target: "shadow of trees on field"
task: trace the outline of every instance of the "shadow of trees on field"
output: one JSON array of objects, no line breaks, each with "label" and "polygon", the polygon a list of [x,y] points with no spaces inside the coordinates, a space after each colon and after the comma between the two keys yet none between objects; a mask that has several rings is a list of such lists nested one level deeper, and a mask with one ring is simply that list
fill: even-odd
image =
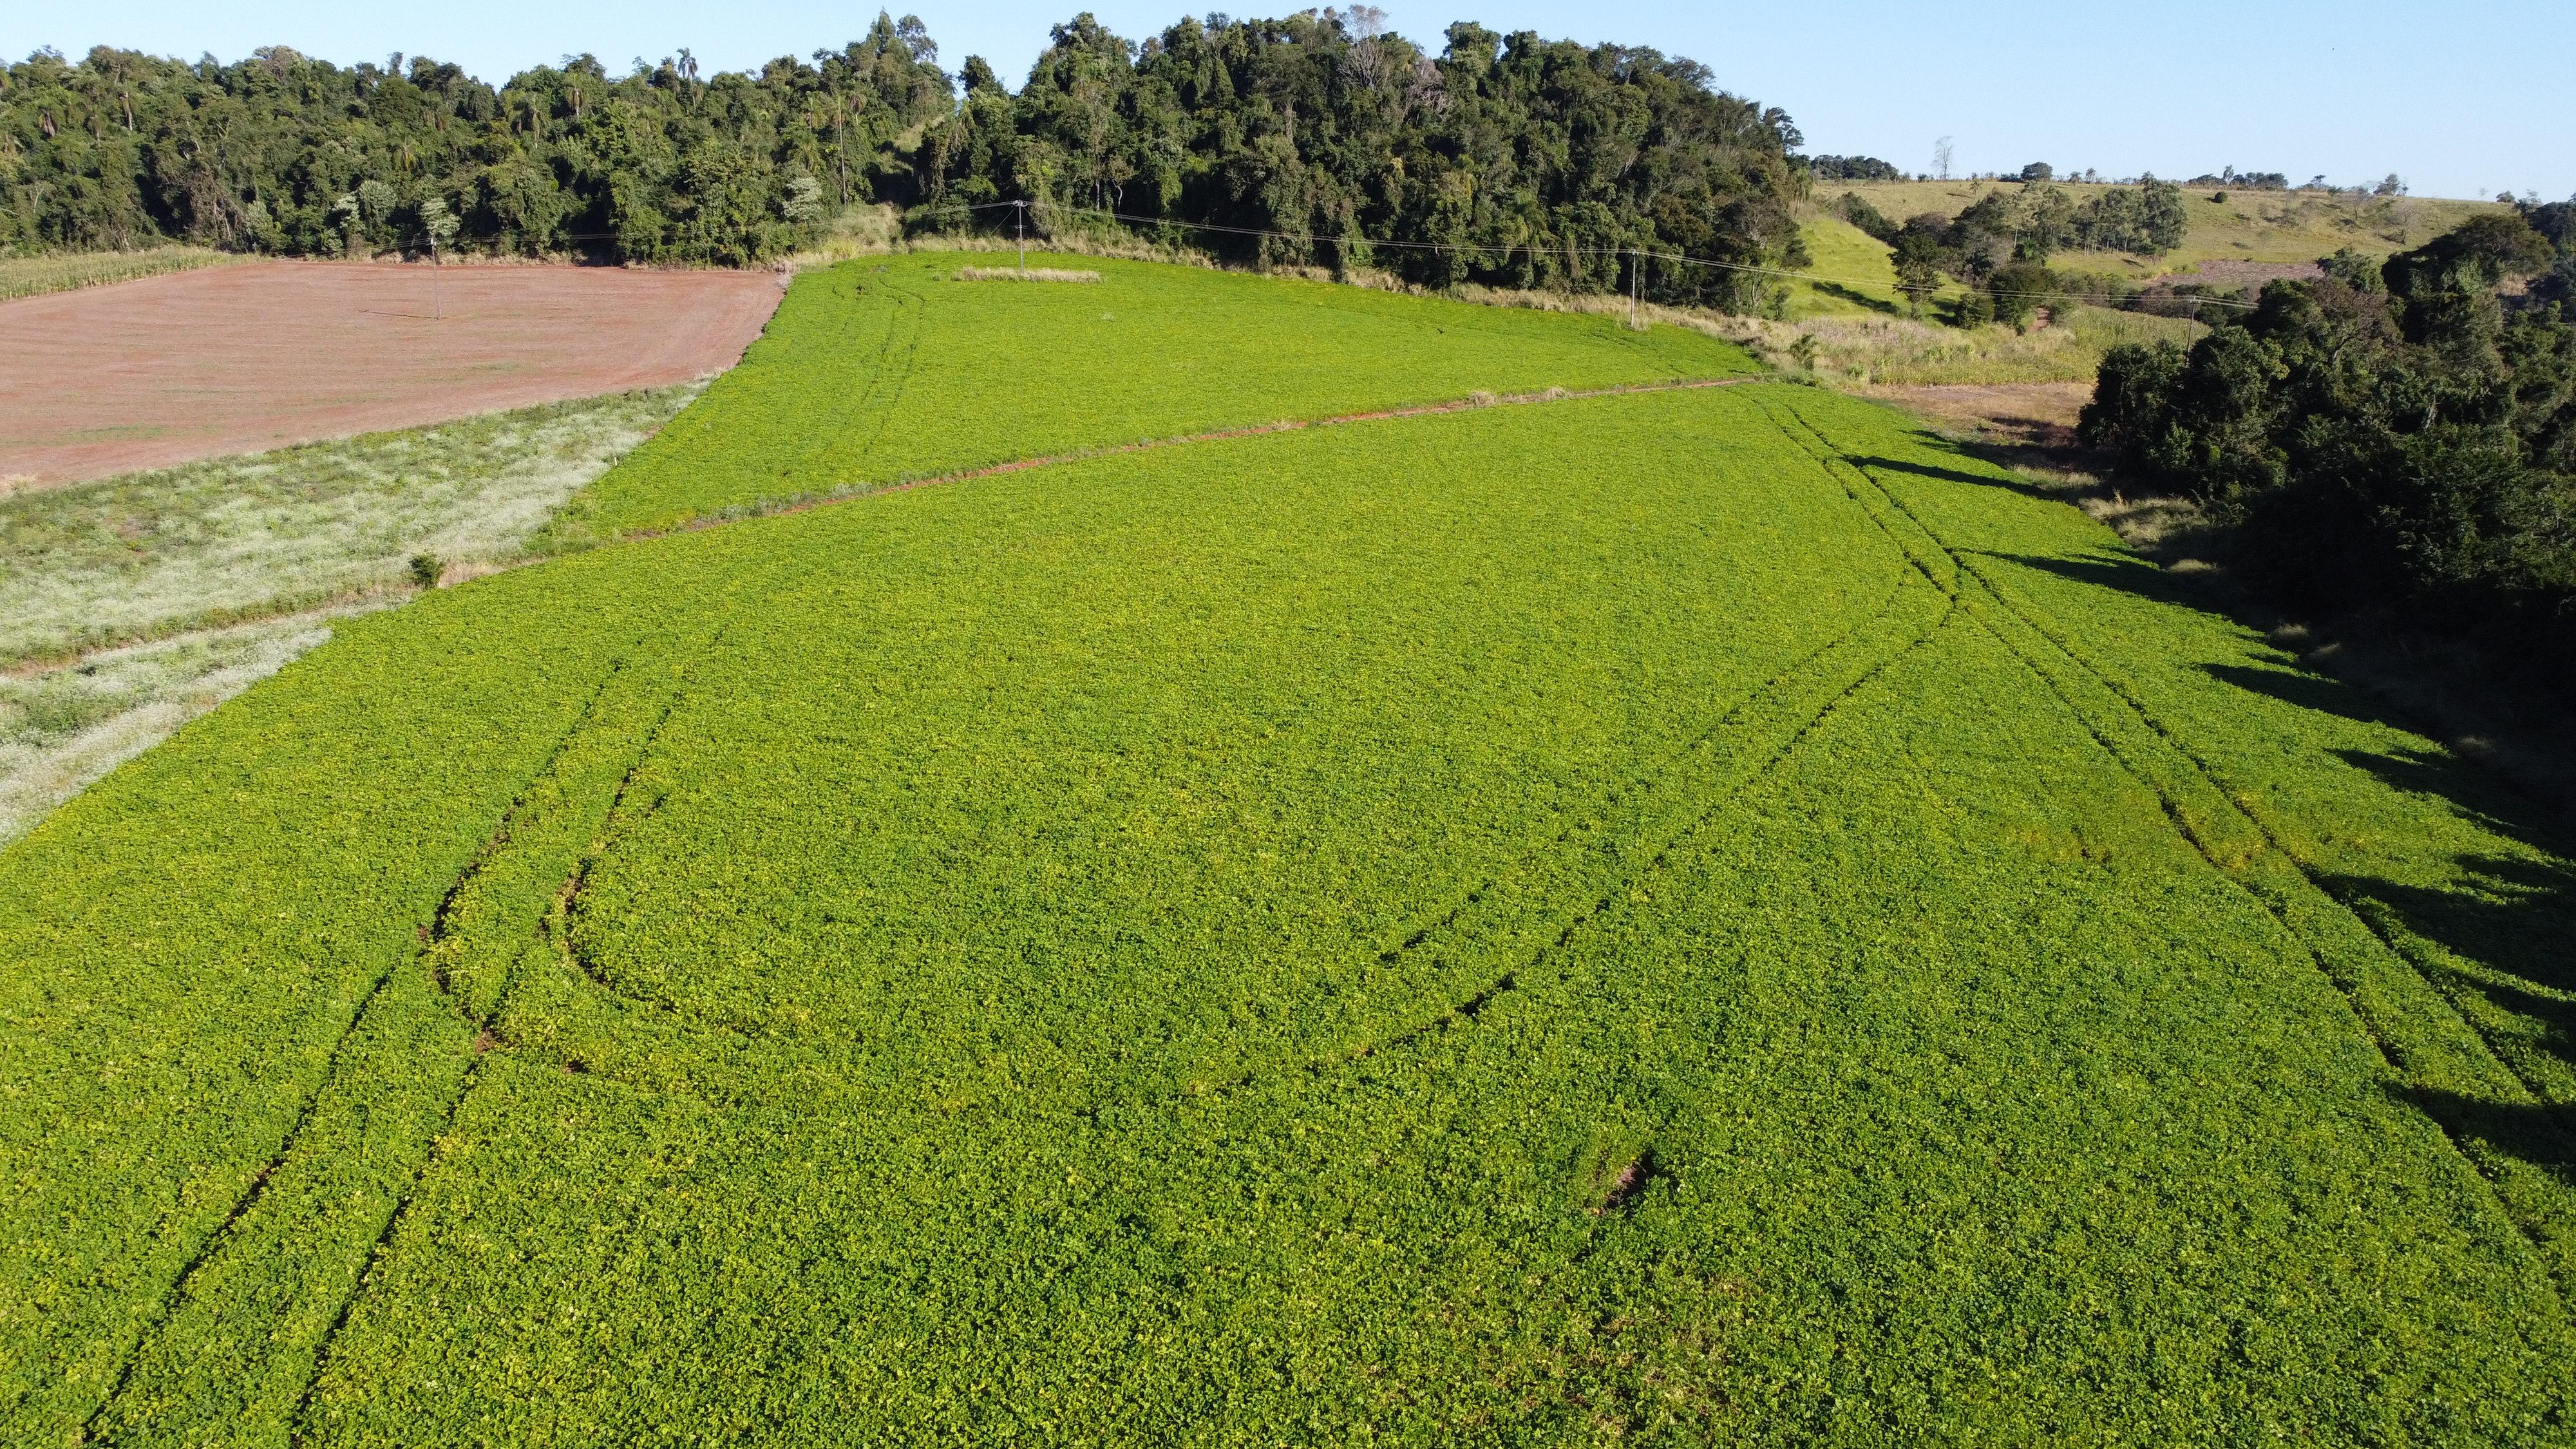
[{"label": "shadow of trees on field", "polygon": [[[2370,845],[2308,866],[2328,893],[2345,903],[2447,997],[2537,1100],[2485,1101],[2426,1089],[2401,1093],[2457,1136],[2475,1138],[2576,1185],[2576,833],[2559,809],[2468,758],[2441,749],[2391,746],[2332,750],[2332,756],[2404,796],[2439,802],[2451,815],[2485,833],[2489,844],[2447,853],[2437,849],[2374,851]],[[2418,734],[2421,726],[2373,692],[2340,678],[2291,665],[2204,660],[2196,667],[2214,683],[2264,700],[2283,735],[2296,737],[2303,714]],[[2169,605],[2219,613],[2193,581],[2123,552],[2104,550],[2074,557],[1991,555],[2056,577]]]},{"label": "shadow of trees on field", "polygon": [[2433,1089],[2390,1086],[2391,1096],[2425,1113],[2455,1138],[2479,1142],[2542,1170],[2576,1188],[2576,1132],[2571,1132],[2566,1111],[2542,1105],[2497,1103]]},{"label": "shadow of trees on field", "polygon": [[[2348,870],[2318,872],[2321,885],[2352,907],[2441,993],[2463,1007],[2462,1014],[2530,1094],[2527,1100],[2497,1102],[2419,1088],[2403,1094],[2456,1135],[2477,1138],[2576,1187],[2576,1003],[2576,851],[2557,812],[2514,791],[2469,760],[2437,751],[2342,749],[2336,757],[2400,792],[2435,799],[2495,838],[2495,849],[2454,853],[2418,879]],[[2286,703],[2351,719],[2404,727],[2360,690],[2333,680],[2289,671],[2207,667],[2213,677]]]},{"label": "shadow of trees on field", "polygon": [[1995,553],[1984,556],[2085,584],[2111,589],[2158,603],[2205,613],[2216,612],[2185,579],[2129,553],[2103,549],[2072,557],[2062,556]]},{"label": "shadow of trees on field", "polygon": [[1811,283],[1817,293],[1860,306],[1890,317],[1903,315],[1902,309],[1892,301],[1875,297],[1839,283],[1816,281]]},{"label": "shadow of trees on field", "polygon": [[2365,692],[2337,680],[2295,668],[2267,668],[2205,662],[2199,667],[2214,680],[2300,708],[2333,715],[2359,723],[2404,729],[2410,726]]},{"label": "shadow of trees on field", "polygon": [[1869,455],[1846,455],[1845,461],[1864,470],[1899,473],[1986,488],[2004,489],[2034,498],[2062,501],[2061,495],[2021,479],[1969,472],[1913,461]]},{"label": "shadow of trees on field", "polygon": [[[2335,750],[2335,758],[2404,795],[2434,801],[2490,839],[2452,853],[2399,838],[2392,849],[2361,843],[2338,859],[2306,863],[2315,878],[2451,1001],[2528,1093],[2517,1100],[2488,1100],[2425,1088],[2392,1089],[2458,1138],[2479,1140],[2576,1187],[2576,822],[2541,789],[2522,786],[2466,755],[2394,745]],[[2214,683],[2262,699],[2286,737],[2300,734],[2299,714],[2424,735],[2432,732],[2399,702],[2322,662],[2263,664],[2259,655],[2241,662],[2201,661],[2197,667]],[[2129,549],[2105,547],[2074,555],[1980,554],[2076,584],[2244,623],[2260,611],[2221,580],[2175,572]],[[1864,468],[2071,502],[2065,491],[1934,463],[1854,454],[1846,461]],[[1999,443],[1983,447],[1926,434],[1923,444],[1961,460],[2025,463],[2040,449]],[[2559,1230],[2576,1229],[2576,1197],[2560,1202]],[[2320,820],[2318,838],[2334,833]]]},{"label": "shadow of trees on field", "polygon": [[[2342,747],[2331,754],[2400,794],[2434,801],[2492,838],[2491,848],[2418,856],[2416,869],[2396,860],[2383,872],[2309,865],[2326,892],[2346,904],[2461,1011],[2497,1057],[2528,1089],[2532,1099],[2498,1102],[2416,1087],[2400,1093],[2456,1136],[2477,1138],[2576,1187],[2576,1101],[2565,1085],[2576,1081],[2576,844],[2561,813],[2468,759],[2436,749]],[[2203,662],[2199,667],[2214,681],[2296,710],[2379,727],[2412,730],[2411,723],[2357,685],[2306,670]]]}]

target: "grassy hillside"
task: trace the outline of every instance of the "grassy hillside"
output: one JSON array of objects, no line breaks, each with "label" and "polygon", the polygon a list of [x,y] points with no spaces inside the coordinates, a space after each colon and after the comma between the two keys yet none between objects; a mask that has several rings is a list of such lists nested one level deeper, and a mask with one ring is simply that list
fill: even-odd
[{"label": "grassy hillside", "polygon": [[[2098,526],[1863,402],[1774,382],[1533,402],[1092,457],[590,550],[371,616],[78,799],[0,857],[0,1174],[0,1402],[11,1442],[826,1443],[2071,1441],[2547,1442],[2576,1415],[2567,976],[2576,854],[2458,763],[2225,622],[2181,606]],[[901,308],[1013,387],[856,412],[834,373],[799,395],[785,366],[699,399],[654,470],[600,494],[607,527],[738,506],[780,487],[1205,429],[1215,403],[1119,386],[1087,329],[1101,286],[925,285]],[[1318,412],[1364,393],[1669,374],[1728,354],[1533,311],[1508,336],[1349,323],[1331,292],[1237,278],[1250,318],[1294,320]],[[802,280],[789,334],[864,336],[896,310],[831,273]],[[1279,402],[1232,389],[1286,333],[1207,331],[1209,396],[1247,412]]]},{"label": "grassy hillside", "polygon": [[1800,232],[1812,259],[1807,270],[1829,282],[1793,281],[1786,318],[1799,321],[1810,317],[1859,317],[1893,315],[1906,310],[1905,299],[1897,292],[1895,271],[1888,246],[1836,216],[1817,216],[1801,221]]},{"label": "grassy hillside", "polygon": [[[2480,211],[2501,209],[2495,203],[2424,198],[2329,196],[2316,193],[2227,190],[2225,202],[2213,200],[2220,188],[2186,187],[2183,195],[2191,226],[2182,246],[2162,257],[2142,258],[2116,253],[2067,252],[2051,260],[2056,267],[2143,279],[2168,273],[2192,271],[2203,262],[2307,263],[2341,248],[2383,255],[2419,246]],[[2018,192],[2019,182],[1918,182],[1818,183],[1814,196],[1826,203],[1847,190],[1858,193],[1895,222],[1929,211],[1952,217],[1989,191]],[[2080,203],[2110,187],[2057,183]]]},{"label": "grassy hillside", "polygon": [[[1815,280],[1792,280],[1781,320],[1734,318],[1726,324],[1782,366],[1806,367],[1831,384],[1911,386],[2075,381],[2091,379],[2105,350],[2121,343],[2172,339],[2186,344],[2204,330],[2195,322],[2087,306],[2055,307],[2050,325],[2026,332],[1995,324],[1966,330],[1915,317],[1897,290],[1888,246],[1836,217],[1818,216],[1801,221]],[[1961,291],[1956,282],[1944,282],[1935,304]]]},{"label": "grassy hillside", "polygon": [[1556,316],[1330,285],[1124,261],[1032,255],[1033,264],[1100,272],[1097,285],[956,281],[955,273],[987,258],[934,252],[843,264],[801,277],[761,341],[712,388],[710,407],[683,416],[609,475],[574,508],[567,526],[613,536],[786,500],[822,496],[1059,451],[1502,392],[1606,386],[1740,373],[1752,365],[1738,349],[1684,329],[1632,332],[1610,318]]}]

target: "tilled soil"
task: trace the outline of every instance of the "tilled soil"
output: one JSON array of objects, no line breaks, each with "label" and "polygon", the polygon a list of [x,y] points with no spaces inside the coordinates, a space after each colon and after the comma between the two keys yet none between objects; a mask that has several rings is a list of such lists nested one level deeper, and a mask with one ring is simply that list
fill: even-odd
[{"label": "tilled soil", "polygon": [[570,266],[449,266],[274,261],[164,276],[0,303],[0,479],[20,489],[366,432],[418,426],[486,411],[686,381],[729,368],[766,323],[782,293],[778,275],[735,271],[652,271]]}]

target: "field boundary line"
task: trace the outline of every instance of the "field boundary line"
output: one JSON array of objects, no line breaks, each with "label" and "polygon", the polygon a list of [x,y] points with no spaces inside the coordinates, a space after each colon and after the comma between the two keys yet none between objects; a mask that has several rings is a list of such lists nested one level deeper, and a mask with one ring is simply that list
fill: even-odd
[{"label": "field boundary line", "polygon": [[1770,380],[1771,374],[1751,373],[1714,378],[1681,379],[1578,390],[1552,388],[1537,392],[1491,395],[1304,419],[1286,419],[1219,430],[1076,449],[881,484],[851,484],[824,491],[683,520],[666,526],[622,532],[603,540],[603,545],[646,541],[986,478],[1146,452],[1317,429],[1509,407],[1721,388]]}]

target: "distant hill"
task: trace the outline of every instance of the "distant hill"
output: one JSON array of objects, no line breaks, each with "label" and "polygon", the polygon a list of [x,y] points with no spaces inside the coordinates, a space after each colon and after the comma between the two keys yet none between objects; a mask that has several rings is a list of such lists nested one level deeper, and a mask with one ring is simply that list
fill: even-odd
[{"label": "distant hill", "polygon": [[[2304,263],[2344,247],[2381,256],[2418,246],[2480,212],[2509,210],[2494,202],[2333,194],[2311,191],[2258,191],[2198,186],[2183,192],[2191,229],[2182,247],[2155,258],[2113,252],[2065,251],[2050,258],[2053,267],[2117,275],[2135,281],[2194,271],[2204,262]],[[1953,217],[1984,195],[2000,190],[2010,195],[2025,189],[2015,181],[1817,182],[1812,195],[1819,207],[1850,190],[1896,222],[1927,212]],[[2079,203],[2116,188],[2110,184],[2055,183]]]}]

